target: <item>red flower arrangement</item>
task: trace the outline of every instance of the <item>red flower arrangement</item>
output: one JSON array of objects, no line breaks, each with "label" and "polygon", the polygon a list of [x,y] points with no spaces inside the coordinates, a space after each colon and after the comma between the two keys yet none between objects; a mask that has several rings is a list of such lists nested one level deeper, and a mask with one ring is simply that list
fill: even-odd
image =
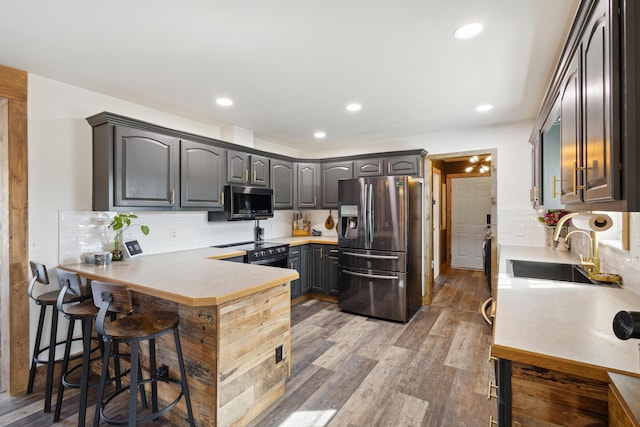
[{"label": "red flower arrangement", "polygon": [[[542,216],[538,217],[539,222],[544,222],[546,226],[551,227],[555,227],[558,223],[561,218],[570,213],[569,211],[563,210],[549,210]],[[569,225],[571,220],[569,220],[564,223],[565,227]]]}]

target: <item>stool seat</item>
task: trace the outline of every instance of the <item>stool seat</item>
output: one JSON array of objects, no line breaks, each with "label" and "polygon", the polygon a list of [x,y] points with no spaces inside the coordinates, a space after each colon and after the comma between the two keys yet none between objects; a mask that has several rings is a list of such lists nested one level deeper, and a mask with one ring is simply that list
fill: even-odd
[{"label": "stool seat", "polygon": [[92,300],[87,300],[71,306],[65,309],[65,314],[67,318],[81,319],[86,318],[95,318],[100,310],[96,307]]},{"label": "stool seat", "polygon": [[[44,293],[34,297],[33,298],[37,305],[55,305],[60,292],[59,288],[57,291],[53,291]],[[67,294],[64,299],[64,304],[87,300],[91,298],[90,294],[81,295],[77,295]]]},{"label": "stool seat", "polygon": [[154,312],[152,313],[137,313],[124,317],[120,318],[105,325],[105,333],[114,339],[119,340],[125,340],[138,339],[145,340],[169,330],[177,327],[179,323],[179,315],[169,312]]}]

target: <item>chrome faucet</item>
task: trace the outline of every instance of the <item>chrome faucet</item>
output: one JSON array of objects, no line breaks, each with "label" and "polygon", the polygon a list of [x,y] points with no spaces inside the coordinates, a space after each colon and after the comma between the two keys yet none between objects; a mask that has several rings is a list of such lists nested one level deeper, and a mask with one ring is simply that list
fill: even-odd
[{"label": "chrome faucet", "polygon": [[[589,258],[584,258],[581,253],[580,255],[581,264],[590,275],[603,273],[600,270],[600,262],[598,250],[598,243],[597,232],[591,230],[588,232],[578,229],[569,232],[565,238],[564,237],[566,243],[571,234],[579,232],[584,234],[590,239],[589,252]],[[553,241],[558,241],[561,229],[565,222],[574,217],[580,214],[580,212],[573,212],[562,217],[558,222],[553,237]]]}]

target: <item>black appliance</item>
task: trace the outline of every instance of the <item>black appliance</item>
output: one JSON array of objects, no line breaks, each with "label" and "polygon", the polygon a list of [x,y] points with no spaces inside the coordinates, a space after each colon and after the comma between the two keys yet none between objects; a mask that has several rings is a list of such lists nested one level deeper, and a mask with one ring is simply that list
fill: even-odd
[{"label": "black appliance", "polygon": [[248,242],[242,242],[213,246],[217,248],[232,248],[246,251],[244,258],[244,263],[285,268],[289,268],[289,244],[266,242]]},{"label": "black appliance", "polygon": [[226,185],[224,188],[224,212],[209,212],[208,217],[209,221],[223,220],[225,219],[230,221],[241,220],[255,220],[271,218],[274,214],[273,201],[273,189],[267,188],[247,186]]},{"label": "black appliance", "polygon": [[491,267],[492,263],[491,252],[491,244],[492,236],[490,230],[485,237],[483,241],[482,254],[483,257],[484,273],[486,277],[489,292],[491,292]]},{"label": "black appliance", "polygon": [[423,180],[406,176],[391,176],[340,180],[338,185],[339,191],[339,263],[340,279],[338,300],[341,310],[369,316],[407,322],[422,305],[421,299],[424,279],[423,230],[424,219],[423,206]]}]

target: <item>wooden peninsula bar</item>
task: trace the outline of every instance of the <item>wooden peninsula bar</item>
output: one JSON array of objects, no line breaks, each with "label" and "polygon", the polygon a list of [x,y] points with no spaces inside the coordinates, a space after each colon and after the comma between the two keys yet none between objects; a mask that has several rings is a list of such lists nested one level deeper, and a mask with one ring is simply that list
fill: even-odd
[{"label": "wooden peninsula bar", "polygon": [[[62,265],[63,269],[76,272],[86,278],[127,286],[132,292],[135,308],[140,311],[157,310],[173,311],[180,315],[179,329],[196,424],[220,426],[243,425],[261,413],[284,393],[286,379],[290,373],[290,281],[298,278],[298,273],[294,270],[245,264],[220,259],[244,254],[214,247],[171,253],[145,256],[101,266],[86,264]],[[179,376],[172,339],[162,336],[158,343],[158,364],[169,365],[171,376]],[[183,401],[166,415],[178,424],[186,418],[186,408]],[[276,362],[276,353],[281,352],[283,360]]]}]

